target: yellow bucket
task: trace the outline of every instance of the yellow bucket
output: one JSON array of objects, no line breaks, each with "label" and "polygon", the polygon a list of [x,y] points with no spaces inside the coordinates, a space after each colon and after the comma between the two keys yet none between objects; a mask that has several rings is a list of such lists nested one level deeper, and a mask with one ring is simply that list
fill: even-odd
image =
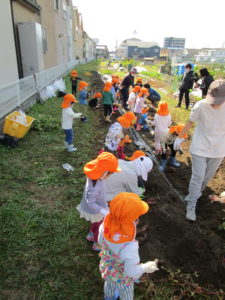
[{"label": "yellow bucket", "polygon": [[17,138],[21,138],[24,137],[29,130],[32,124],[35,119],[29,116],[26,116],[27,125],[24,125],[20,123],[15,120],[16,116],[20,114],[19,112],[15,111],[14,112],[5,117],[5,121],[3,131],[3,133]]}]

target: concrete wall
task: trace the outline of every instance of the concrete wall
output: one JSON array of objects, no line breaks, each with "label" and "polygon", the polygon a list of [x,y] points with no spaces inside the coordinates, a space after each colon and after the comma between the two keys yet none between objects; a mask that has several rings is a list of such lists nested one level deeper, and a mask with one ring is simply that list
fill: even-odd
[{"label": "concrete wall", "polygon": [[5,84],[12,82],[18,79],[18,74],[17,61],[15,47],[14,36],[11,11],[10,0],[4,0],[0,2],[0,38],[1,42],[0,51],[0,85]]},{"label": "concrete wall", "polygon": [[47,29],[47,50],[44,54],[44,68],[47,69],[57,65],[56,41],[55,20],[54,18],[55,16],[54,1],[38,0],[38,3],[41,7],[41,13],[40,17],[42,26]]}]

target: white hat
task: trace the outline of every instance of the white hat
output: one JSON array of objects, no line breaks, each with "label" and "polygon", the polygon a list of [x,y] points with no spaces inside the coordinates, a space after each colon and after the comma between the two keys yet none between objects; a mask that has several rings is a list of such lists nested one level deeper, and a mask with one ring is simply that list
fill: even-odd
[{"label": "white hat", "polygon": [[138,176],[141,176],[144,181],[147,181],[148,177],[148,173],[152,170],[153,166],[153,162],[152,161],[149,157],[143,156],[140,157],[134,160],[135,164],[136,164],[136,168]]}]

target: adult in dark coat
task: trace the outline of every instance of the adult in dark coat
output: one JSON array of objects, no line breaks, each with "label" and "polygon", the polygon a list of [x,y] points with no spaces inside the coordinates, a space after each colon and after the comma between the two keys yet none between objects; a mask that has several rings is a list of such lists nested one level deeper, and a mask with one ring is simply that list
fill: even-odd
[{"label": "adult in dark coat", "polygon": [[186,64],[185,68],[185,72],[182,78],[182,80],[180,84],[180,88],[179,101],[176,107],[181,107],[182,99],[183,99],[183,95],[185,95],[186,110],[187,109],[189,108],[190,99],[189,96],[189,90],[192,89],[195,78],[195,75],[193,71],[192,70],[192,65],[190,64]]},{"label": "adult in dark coat", "polygon": [[199,86],[202,91],[202,98],[205,98],[207,94],[210,84],[214,81],[214,79],[210,74],[207,69],[208,68],[202,68],[204,69],[200,69],[200,75],[202,79],[202,83]]},{"label": "adult in dark coat", "polygon": [[134,75],[138,73],[137,72],[136,68],[132,68],[128,75],[124,77],[124,78],[121,84],[121,91],[123,106],[127,111],[127,101],[129,97],[129,88],[130,86],[134,87]]}]

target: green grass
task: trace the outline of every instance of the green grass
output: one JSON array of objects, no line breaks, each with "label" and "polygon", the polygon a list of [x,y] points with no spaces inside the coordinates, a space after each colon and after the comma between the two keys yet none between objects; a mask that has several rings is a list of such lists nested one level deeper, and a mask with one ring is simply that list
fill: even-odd
[{"label": "green grass", "polygon": [[[53,300],[57,299],[70,300],[91,300],[103,298],[103,283],[98,269],[99,261],[98,255],[91,250],[91,245],[86,241],[85,236],[88,231],[89,223],[79,218],[79,214],[75,208],[81,199],[86,179],[82,171],[84,163],[96,157],[98,151],[103,143],[107,128],[100,125],[99,120],[101,112],[91,111],[76,104],[74,110],[83,112],[87,115],[89,122],[85,123],[75,120],[75,144],[79,150],[74,153],[67,153],[63,148],[64,134],[60,127],[61,113],[60,106],[62,99],[51,98],[44,104],[36,104],[29,110],[29,116],[48,115],[59,125],[46,131],[30,130],[24,138],[19,141],[19,146],[14,149],[10,149],[0,144],[0,184],[1,188],[0,211],[1,215],[0,256],[0,287],[1,299],[20,300]],[[146,275],[140,284],[136,286],[135,299],[145,299],[166,300],[170,299],[180,291],[183,286],[190,292],[188,283],[176,279],[177,283],[171,280],[153,283]],[[90,80],[89,71],[99,69],[100,60],[77,67],[79,75],[86,80]],[[62,163],[69,163],[76,169],[70,174],[62,168]],[[67,91],[70,91],[68,75],[66,79]],[[208,299],[200,296],[194,299]],[[217,297],[213,299],[223,299]]]}]

